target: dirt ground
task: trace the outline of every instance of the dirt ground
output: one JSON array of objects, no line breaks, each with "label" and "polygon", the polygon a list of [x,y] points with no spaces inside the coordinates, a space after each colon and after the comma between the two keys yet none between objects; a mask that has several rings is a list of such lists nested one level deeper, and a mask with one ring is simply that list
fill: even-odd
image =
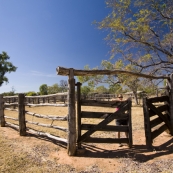
[{"label": "dirt ground", "polygon": [[[117,144],[81,144],[85,151],[82,155],[78,153],[76,156],[68,156],[67,151],[66,145],[49,139],[36,136],[28,133],[26,137],[19,136],[19,133],[15,130],[9,127],[0,127],[0,137],[4,138],[8,143],[14,152],[21,153],[27,153],[38,160],[47,164],[47,167],[51,168],[44,172],[68,172],[87,173],[96,172],[100,173],[129,172],[173,172],[173,139],[170,135],[165,132],[163,133],[154,140],[153,146],[153,150],[147,150],[145,143],[145,136],[144,127],[137,125],[139,119],[143,119],[142,118],[142,114],[136,115],[132,114],[139,117],[132,117],[133,131],[133,147],[129,148],[125,143],[122,148]],[[52,167],[58,167],[56,168],[51,171]]]}]

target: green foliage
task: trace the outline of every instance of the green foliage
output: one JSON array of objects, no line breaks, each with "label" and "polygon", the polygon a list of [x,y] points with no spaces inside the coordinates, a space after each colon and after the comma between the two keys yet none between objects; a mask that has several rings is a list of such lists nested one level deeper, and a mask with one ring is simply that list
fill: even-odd
[{"label": "green foliage", "polygon": [[53,86],[48,86],[48,94],[54,94],[60,92],[61,89],[60,88],[58,84],[57,83],[55,84],[51,85]]},{"label": "green foliage", "polygon": [[92,91],[92,88],[88,86],[82,86],[81,89],[81,94],[86,96],[87,95]]},{"label": "green foliage", "polygon": [[100,93],[107,93],[108,91],[108,89],[106,87],[102,86],[98,86],[97,88],[96,86],[95,92]]},{"label": "green foliage", "polygon": [[118,58],[122,60],[126,65],[130,63],[138,67],[139,72],[147,73],[153,75],[159,75],[167,73],[173,73],[173,60],[172,62],[173,53],[173,5],[172,1],[166,0],[165,1],[161,0],[107,0],[106,3],[107,6],[112,9],[112,12],[100,22],[95,22],[99,29],[105,29],[106,31],[110,31],[107,37],[108,42],[112,50],[111,53],[111,58]]},{"label": "green foliage", "polygon": [[48,93],[48,88],[47,84],[43,84],[39,87],[40,95],[47,95]]},{"label": "green foliage", "polygon": [[113,84],[115,85],[110,85],[109,88],[109,93],[113,94],[117,94],[122,93],[122,88],[120,84]]},{"label": "green foliage", "polygon": [[36,96],[37,94],[37,93],[33,91],[30,91],[26,93],[26,96]]},{"label": "green foliage", "polygon": [[5,92],[1,94],[4,96],[12,96],[17,95],[12,91],[8,92]]},{"label": "green foliage", "polygon": [[4,75],[7,73],[15,72],[17,68],[18,67],[15,67],[12,63],[8,61],[10,58],[7,54],[6,52],[2,52],[2,54],[0,54],[0,87],[4,82],[8,83],[8,78]]}]

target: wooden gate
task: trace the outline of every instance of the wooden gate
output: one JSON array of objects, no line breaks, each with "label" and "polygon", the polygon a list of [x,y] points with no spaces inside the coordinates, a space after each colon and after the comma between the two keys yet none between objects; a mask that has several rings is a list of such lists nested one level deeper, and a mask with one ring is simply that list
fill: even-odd
[{"label": "wooden gate", "polygon": [[167,80],[165,90],[165,96],[158,97],[152,98],[144,98],[143,102],[144,120],[145,130],[146,144],[149,149],[153,148],[152,147],[153,139],[154,139],[166,130],[169,131],[170,134],[173,135],[173,74],[171,74]]},{"label": "wooden gate", "polygon": [[[132,135],[131,114],[131,100],[121,101],[104,101],[88,100],[84,100],[80,99],[80,88],[81,84],[77,83],[77,117],[78,127],[77,125],[78,133],[77,137],[78,136],[77,140],[78,148],[80,148],[82,142],[89,143],[127,143],[131,148],[132,146]],[[127,132],[128,136],[127,138],[119,138],[121,139],[115,138],[101,138],[91,137],[92,134],[97,131],[104,131],[123,132]],[[81,111],[81,106],[91,106],[112,107],[119,107],[119,110],[113,113],[111,112],[97,112]],[[120,126],[112,125],[108,125],[110,122],[116,119],[127,119],[128,121],[128,125]],[[102,121],[97,124],[85,124],[81,123],[83,118],[88,118],[103,119]],[[81,132],[85,130],[84,134]]]},{"label": "wooden gate", "polygon": [[169,97],[167,96],[161,96],[163,97],[148,98],[144,98],[143,102],[144,118],[145,131],[146,143],[147,146],[150,150],[152,147],[153,139],[154,139],[166,130],[169,130],[171,133],[171,126],[169,112]]}]

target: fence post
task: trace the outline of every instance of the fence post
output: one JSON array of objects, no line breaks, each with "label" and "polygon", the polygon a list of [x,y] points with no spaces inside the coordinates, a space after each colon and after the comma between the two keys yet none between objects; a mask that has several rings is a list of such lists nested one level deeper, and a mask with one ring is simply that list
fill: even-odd
[{"label": "fence post", "polygon": [[4,112],[4,102],[3,95],[0,95],[0,121],[1,127],[5,127],[5,123]]},{"label": "fence post", "polygon": [[171,130],[171,135],[173,135],[173,74],[171,74],[170,77],[170,95],[169,96],[170,102],[169,106],[170,104],[170,116]]},{"label": "fence post", "polygon": [[146,144],[148,149],[152,149],[152,143],[153,139],[152,141],[151,130],[150,119],[147,103],[147,98],[143,98],[143,105],[144,119],[145,134],[146,140]]},{"label": "fence post", "polygon": [[25,98],[24,94],[19,94],[18,97],[18,105],[19,115],[18,113],[19,119],[19,130],[20,136],[25,136],[26,134],[26,129],[25,114]]},{"label": "fence post", "polygon": [[72,156],[75,155],[76,151],[76,119],[75,102],[75,82],[73,70],[74,69],[70,68],[69,73],[69,78],[68,83],[69,87],[68,90],[69,88],[68,95],[68,146],[67,144],[68,155]]},{"label": "fence post", "polygon": [[[76,85],[77,87],[77,122],[78,128],[77,126],[78,131],[77,129],[78,133],[78,137],[77,138],[78,140],[76,141],[80,141],[79,140],[81,136],[81,100],[80,102],[81,98],[81,94],[80,89],[81,91],[81,85],[83,85],[79,82],[78,81]],[[81,149],[81,142],[79,142],[76,144],[78,145],[78,149]]]},{"label": "fence post", "polygon": [[129,147],[131,148],[133,144],[132,130],[132,125],[131,116],[131,112],[132,102],[130,99],[128,102],[128,107],[129,117],[129,121],[128,119],[129,123],[128,125],[129,127],[129,135],[128,133],[129,141]]}]

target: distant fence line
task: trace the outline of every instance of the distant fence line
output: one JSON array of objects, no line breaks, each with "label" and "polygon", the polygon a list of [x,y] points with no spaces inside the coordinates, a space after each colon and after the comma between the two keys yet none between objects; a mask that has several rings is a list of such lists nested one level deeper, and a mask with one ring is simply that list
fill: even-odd
[{"label": "distant fence line", "polygon": [[[18,97],[10,96],[9,97],[14,98],[17,98],[18,102],[12,103],[5,103],[5,99],[8,98],[8,97],[3,98],[2,94],[1,96],[0,94],[0,117],[1,127],[9,126],[19,130],[19,132],[21,136],[25,136],[27,131],[37,135],[46,136],[52,139],[66,143],[68,142],[67,139],[62,138],[46,133],[39,131],[26,127],[26,124],[33,124],[35,125],[44,127],[57,129],[66,132],[68,132],[68,129],[66,128],[54,125],[53,124],[54,121],[67,121],[67,115],[63,116],[50,115],[46,115],[30,112],[25,110],[25,106],[52,106],[67,107],[67,104],[47,104],[49,103],[41,104],[30,104],[24,101],[26,101],[24,94],[19,94]],[[46,124],[38,122],[29,121],[25,119],[25,116],[26,114],[33,117],[42,118],[52,120],[51,124]],[[4,115],[4,109],[10,111],[14,111],[18,112],[18,118],[11,117],[7,116]],[[6,121],[8,119],[10,119],[19,123],[19,125],[14,124]],[[18,109],[13,109],[15,108],[13,107],[18,107]],[[8,108],[9,106],[13,108]]]},{"label": "distant fence line", "polygon": [[[66,92],[62,93],[59,93],[47,95],[31,96],[25,96],[25,102],[37,104],[44,103],[56,103],[58,100],[58,102],[60,101],[65,103],[67,101],[67,97],[68,93]],[[4,99],[6,103],[13,103],[18,102],[18,96],[16,95],[14,96],[4,96]]]}]

